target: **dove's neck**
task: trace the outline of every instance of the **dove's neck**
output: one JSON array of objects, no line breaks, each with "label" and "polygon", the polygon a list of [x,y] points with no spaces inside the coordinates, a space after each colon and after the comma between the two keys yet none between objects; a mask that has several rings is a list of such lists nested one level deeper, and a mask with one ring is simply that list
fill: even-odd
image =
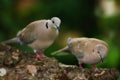
[{"label": "dove's neck", "polygon": [[48,34],[48,38],[53,40],[56,39],[59,34],[59,31],[56,29],[51,29],[49,33]]}]

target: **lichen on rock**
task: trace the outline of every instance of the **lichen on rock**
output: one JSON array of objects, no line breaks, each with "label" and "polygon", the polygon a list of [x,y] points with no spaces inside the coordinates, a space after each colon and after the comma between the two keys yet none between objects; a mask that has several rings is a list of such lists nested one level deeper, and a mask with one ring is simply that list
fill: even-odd
[{"label": "lichen on rock", "polygon": [[88,68],[81,69],[77,66],[73,65],[73,66],[63,64],[59,62],[54,58],[49,58],[47,57],[43,60],[36,60],[35,55],[33,54],[28,53],[17,49],[10,46],[4,44],[0,44],[0,68],[3,69],[3,67],[6,71],[6,74],[0,77],[0,80],[116,80],[118,79],[119,73],[117,69],[113,68],[109,69],[105,68],[100,68],[96,71],[95,71],[91,69],[86,69]]}]

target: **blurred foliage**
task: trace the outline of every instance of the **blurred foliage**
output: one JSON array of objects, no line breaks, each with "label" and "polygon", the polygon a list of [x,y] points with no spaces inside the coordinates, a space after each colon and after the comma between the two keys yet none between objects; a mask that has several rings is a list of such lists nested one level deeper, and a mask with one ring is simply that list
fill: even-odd
[{"label": "blurred foliage", "polygon": [[[117,15],[108,17],[102,16],[104,15],[97,16],[95,8],[98,12],[100,15],[99,11],[102,11],[99,9],[99,5],[98,5],[100,1],[96,0],[0,0],[0,41],[3,41],[11,38],[15,36],[18,31],[22,29],[28,24],[33,21],[42,19],[46,19],[50,18],[54,16],[59,16],[62,21],[61,27],[60,34],[58,38],[53,45],[48,48],[45,53],[46,53],[47,56],[52,56],[48,53],[50,53],[63,47],[66,45],[66,39],[69,37],[84,37],[82,36],[89,37],[93,37],[101,39],[109,43],[110,49],[109,54],[103,63],[98,64],[98,67],[115,67],[119,69],[120,65],[119,61],[120,59],[120,39],[119,35],[120,31],[120,15]],[[75,57],[71,56],[73,55],[68,54],[68,55],[55,56],[57,59],[64,63],[69,64],[77,64]],[[25,46],[21,46],[17,44],[12,44],[15,46],[21,49],[32,52],[33,51],[29,48]],[[119,0],[117,0],[115,1],[119,3]]]}]

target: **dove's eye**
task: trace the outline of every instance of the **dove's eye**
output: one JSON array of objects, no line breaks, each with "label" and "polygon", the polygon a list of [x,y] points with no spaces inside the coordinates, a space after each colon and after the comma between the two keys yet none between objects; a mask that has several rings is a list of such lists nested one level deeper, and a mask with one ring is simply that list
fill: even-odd
[{"label": "dove's eye", "polygon": [[101,51],[97,51],[98,55],[100,52]]},{"label": "dove's eye", "polygon": [[48,22],[46,22],[46,27],[48,30]]},{"label": "dove's eye", "polygon": [[55,23],[53,20],[52,23]]}]

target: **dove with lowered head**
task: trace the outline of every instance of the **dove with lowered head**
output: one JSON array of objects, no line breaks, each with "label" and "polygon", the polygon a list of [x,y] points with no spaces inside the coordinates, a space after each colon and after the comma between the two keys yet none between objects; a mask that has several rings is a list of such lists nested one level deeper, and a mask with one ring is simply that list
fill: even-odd
[{"label": "dove with lowered head", "polygon": [[66,47],[55,52],[52,54],[55,54],[66,51],[70,51],[77,59],[79,63],[80,68],[82,68],[82,63],[89,64],[93,66],[93,68],[96,68],[95,64],[96,64],[102,61],[103,63],[103,59],[108,55],[108,44],[105,42],[101,40],[93,38],[68,38],[67,42],[67,46]]}]

